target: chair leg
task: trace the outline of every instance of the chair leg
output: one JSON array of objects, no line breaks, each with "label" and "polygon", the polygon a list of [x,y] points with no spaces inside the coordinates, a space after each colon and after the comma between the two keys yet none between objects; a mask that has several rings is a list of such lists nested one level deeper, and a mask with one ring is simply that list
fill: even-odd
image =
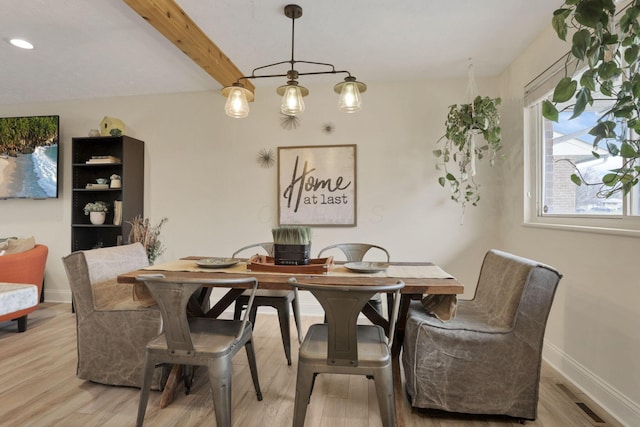
[{"label": "chair leg", "polygon": [[240,298],[235,301],[234,312],[234,320],[240,320],[242,311],[245,307],[244,303],[242,303]]},{"label": "chair leg", "polygon": [[300,314],[299,303],[297,298],[294,298],[291,302],[292,309],[293,311],[294,319],[296,326],[298,338],[298,343],[301,344],[302,342],[302,324],[300,320]]},{"label": "chair leg", "polygon": [[293,427],[303,427],[305,420],[308,405],[311,394],[312,385],[315,375],[316,374],[306,369],[304,365],[299,364],[297,373],[296,388],[294,406]]},{"label": "chair leg", "polygon": [[216,425],[220,427],[231,427],[231,423],[232,419],[231,415],[232,409],[231,401],[232,391],[232,366],[230,357],[223,357],[212,360],[208,365],[208,373],[213,400],[216,421]]},{"label": "chair leg", "polygon": [[189,395],[190,393],[191,386],[192,386],[196,368],[195,366],[185,365],[183,368],[183,375],[185,390],[185,395]]},{"label": "chair leg", "polygon": [[257,396],[257,401],[262,401],[263,397],[260,388],[258,375],[257,366],[255,355],[255,350],[254,352],[252,341],[250,340],[245,344],[245,348],[249,365],[254,386]]},{"label": "chair leg", "polygon": [[18,332],[25,332],[27,328],[27,315],[25,315],[17,319],[18,327]]},{"label": "chair leg", "polygon": [[257,313],[258,306],[257,306],[254,304],[251,309],[250,313],[249,314],[249,321],[250,321],[253,328],[255,329],[255,321]]},{"label": "chair leg", "polygon": [[378,370],[374,375],[375,386],[379,405],[382,424],[385,427],[396,427],[396,419],[394,398],[393,391],[393,379],[391,365],[387,368]]},{"label": "chair leg", "polygon": [[142,427],[144,420],[147,405],[149,396],[149,392],[154,371],[155,365],[155,360],[150,354],[146,353],[145,358],[143,376],[143,380],[140,393],[140,397],[136,425],[138,427]]},{"label": "chair leg", "polygon": [[277,309],[282,339],[284,350],[288,365],[292,365],[291,356],[290,333],[290,312],[288,304],[285,303],[280,305]]}]

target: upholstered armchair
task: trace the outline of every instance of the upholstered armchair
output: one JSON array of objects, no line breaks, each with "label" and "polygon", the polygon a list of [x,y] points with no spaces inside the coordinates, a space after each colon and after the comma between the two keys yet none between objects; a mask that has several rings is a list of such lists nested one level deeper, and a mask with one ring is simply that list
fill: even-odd
[{"label": "upholstered armchair", "polygon": [[474,414],[496,414],[531,420],[536,419],[540,376],[541,356],[545,327],[556,289],[561,275],[552,268],[533,261],[492,249],[486,254],[481,270],[474,298],[468,301],[458,301],[456,317],[445,322],[429,315],[420,303],[412,302],[405,331],[403,361],[407,390],[413,407],[436,409],[452,412]]},{"label": "upholstered armchair", "polygon": [[[139,242],[134,244],[75,252],[63,258],[73,298],[76,313],[78,365],[76,374],[79,378],[105,384],[127,386],[141,387],[146,344],[161,331],[161,316],[157,306],[145,307],[133,299],[132,284],[117,284],[117,275],[148,266],[148,261],[145,249]],[[161,372],[157,369],[152,387],[158,389]]]},{"label": "upholstered armchair", "polygon": [[[48,251],[48,246],[33,243],[33,247],[22,252],[7,254],[0,256],[0,322],[17,319],[19,332],[24,332],[27,328],[27,320],[28,314],[36,310],[41,299],[44,274]],[[34,294],[23,300],[18,294],[16,287],[21,288],[20,293],[25,291],[26,285],[34,285],[36,289]]]}]

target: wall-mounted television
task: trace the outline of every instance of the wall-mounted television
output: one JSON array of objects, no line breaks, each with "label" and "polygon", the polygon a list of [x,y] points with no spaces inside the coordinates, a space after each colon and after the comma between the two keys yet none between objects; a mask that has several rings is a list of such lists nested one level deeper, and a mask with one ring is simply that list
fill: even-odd
[{"label": "wall-mounted television", "polygon": [[26,198],[31,199],[58,198],[58,175],[59,157],[58,153],[59,139],[59,115],[45,116],[13,117],[0,118],[0,199]]}]

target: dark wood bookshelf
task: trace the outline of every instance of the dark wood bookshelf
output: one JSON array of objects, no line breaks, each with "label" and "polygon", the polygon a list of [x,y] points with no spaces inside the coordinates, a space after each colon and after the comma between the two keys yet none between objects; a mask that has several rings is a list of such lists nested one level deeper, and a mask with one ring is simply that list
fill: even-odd
[{"label": "dark wood bookshelf", "polygon": [[[127,242],[131,227],[129,223],[137,215],[143,216],[144,186],[144,141],[126,136],[106,136],[102,137],[72,137],[72,192],[71,239],[72,251],[119,245]],[[86,203],[98,201],[108,202],[109,208],[104,225],[92,225],[88,217],[83,210]],[[121,188],[94,189],[86,188],[86,184],[95,184],[98,178],[109,179],[114,173],[121,177]],[[117,200],[122,201],[122,222],[118,225],[114,225],[114,204]],[[112,156],[120,160],[110,163],[86,163],[97,156]]]}]

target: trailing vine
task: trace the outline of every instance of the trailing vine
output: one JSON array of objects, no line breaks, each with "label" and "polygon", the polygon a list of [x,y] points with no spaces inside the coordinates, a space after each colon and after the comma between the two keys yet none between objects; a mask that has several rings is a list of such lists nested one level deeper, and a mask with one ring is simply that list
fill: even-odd
[{"label": "trailing vine", "polygon": [[[615,26],[616,8],[613,0],[566,0],[562,7],[553,12],[552,25],[560,40],[566,40],[569,33],[573,33],[571,40],[571,53],[567,57],[566,74],[555,87],[552,100],[543,100],[542,113],[546,119],[557,122],[559,117],[558,106],[570,102],[574,103],[564,108],[573,108],[571,119],[578,117],[594,102],[594,94],[601,94],[611,100],[612,104],[599,118],[596,124],[588,133],[594,137],[592,156],[600,159],[599,149],[605,149],[612,157],[621,156],[623,164],[618,168],[610,170],[598,183],[587,183],[576,167],[576,172],[570,176],[575,185],[600,185],[598,196],[608,198],[619,192],[626,196],[637,183],[640,176],[640,141],[635,135],[640,133],[640,11],[640,0],[634,0],[625,9],[619,20],[619,25]],[[571,77],[579,67],[588,67],[578,80]],[[569,69],[568,64],[577,59],[575,69]]]},{"label": "trailing vine", "polygon": [[[438,180],[439,184],[443,187],[449,184],[451,191],[451,199],[460,204],[463,208],[469,203],[476,207],[480,199],[479,186],[475,179],[475,162],[487,156],[492,167],[501,148],[501,132],[498,108],[501,102],[501,98],[493,98],[476,96],[473,102],[465,104],[456,104],[451,106],[445,123],[446,133],[438,140],[438,144],[443,143],[443,148],[432,152],[439,160],[435,168],[442,172]],[[482,145],[476,144],[475,135],[481,135],[487,144]]]}]

